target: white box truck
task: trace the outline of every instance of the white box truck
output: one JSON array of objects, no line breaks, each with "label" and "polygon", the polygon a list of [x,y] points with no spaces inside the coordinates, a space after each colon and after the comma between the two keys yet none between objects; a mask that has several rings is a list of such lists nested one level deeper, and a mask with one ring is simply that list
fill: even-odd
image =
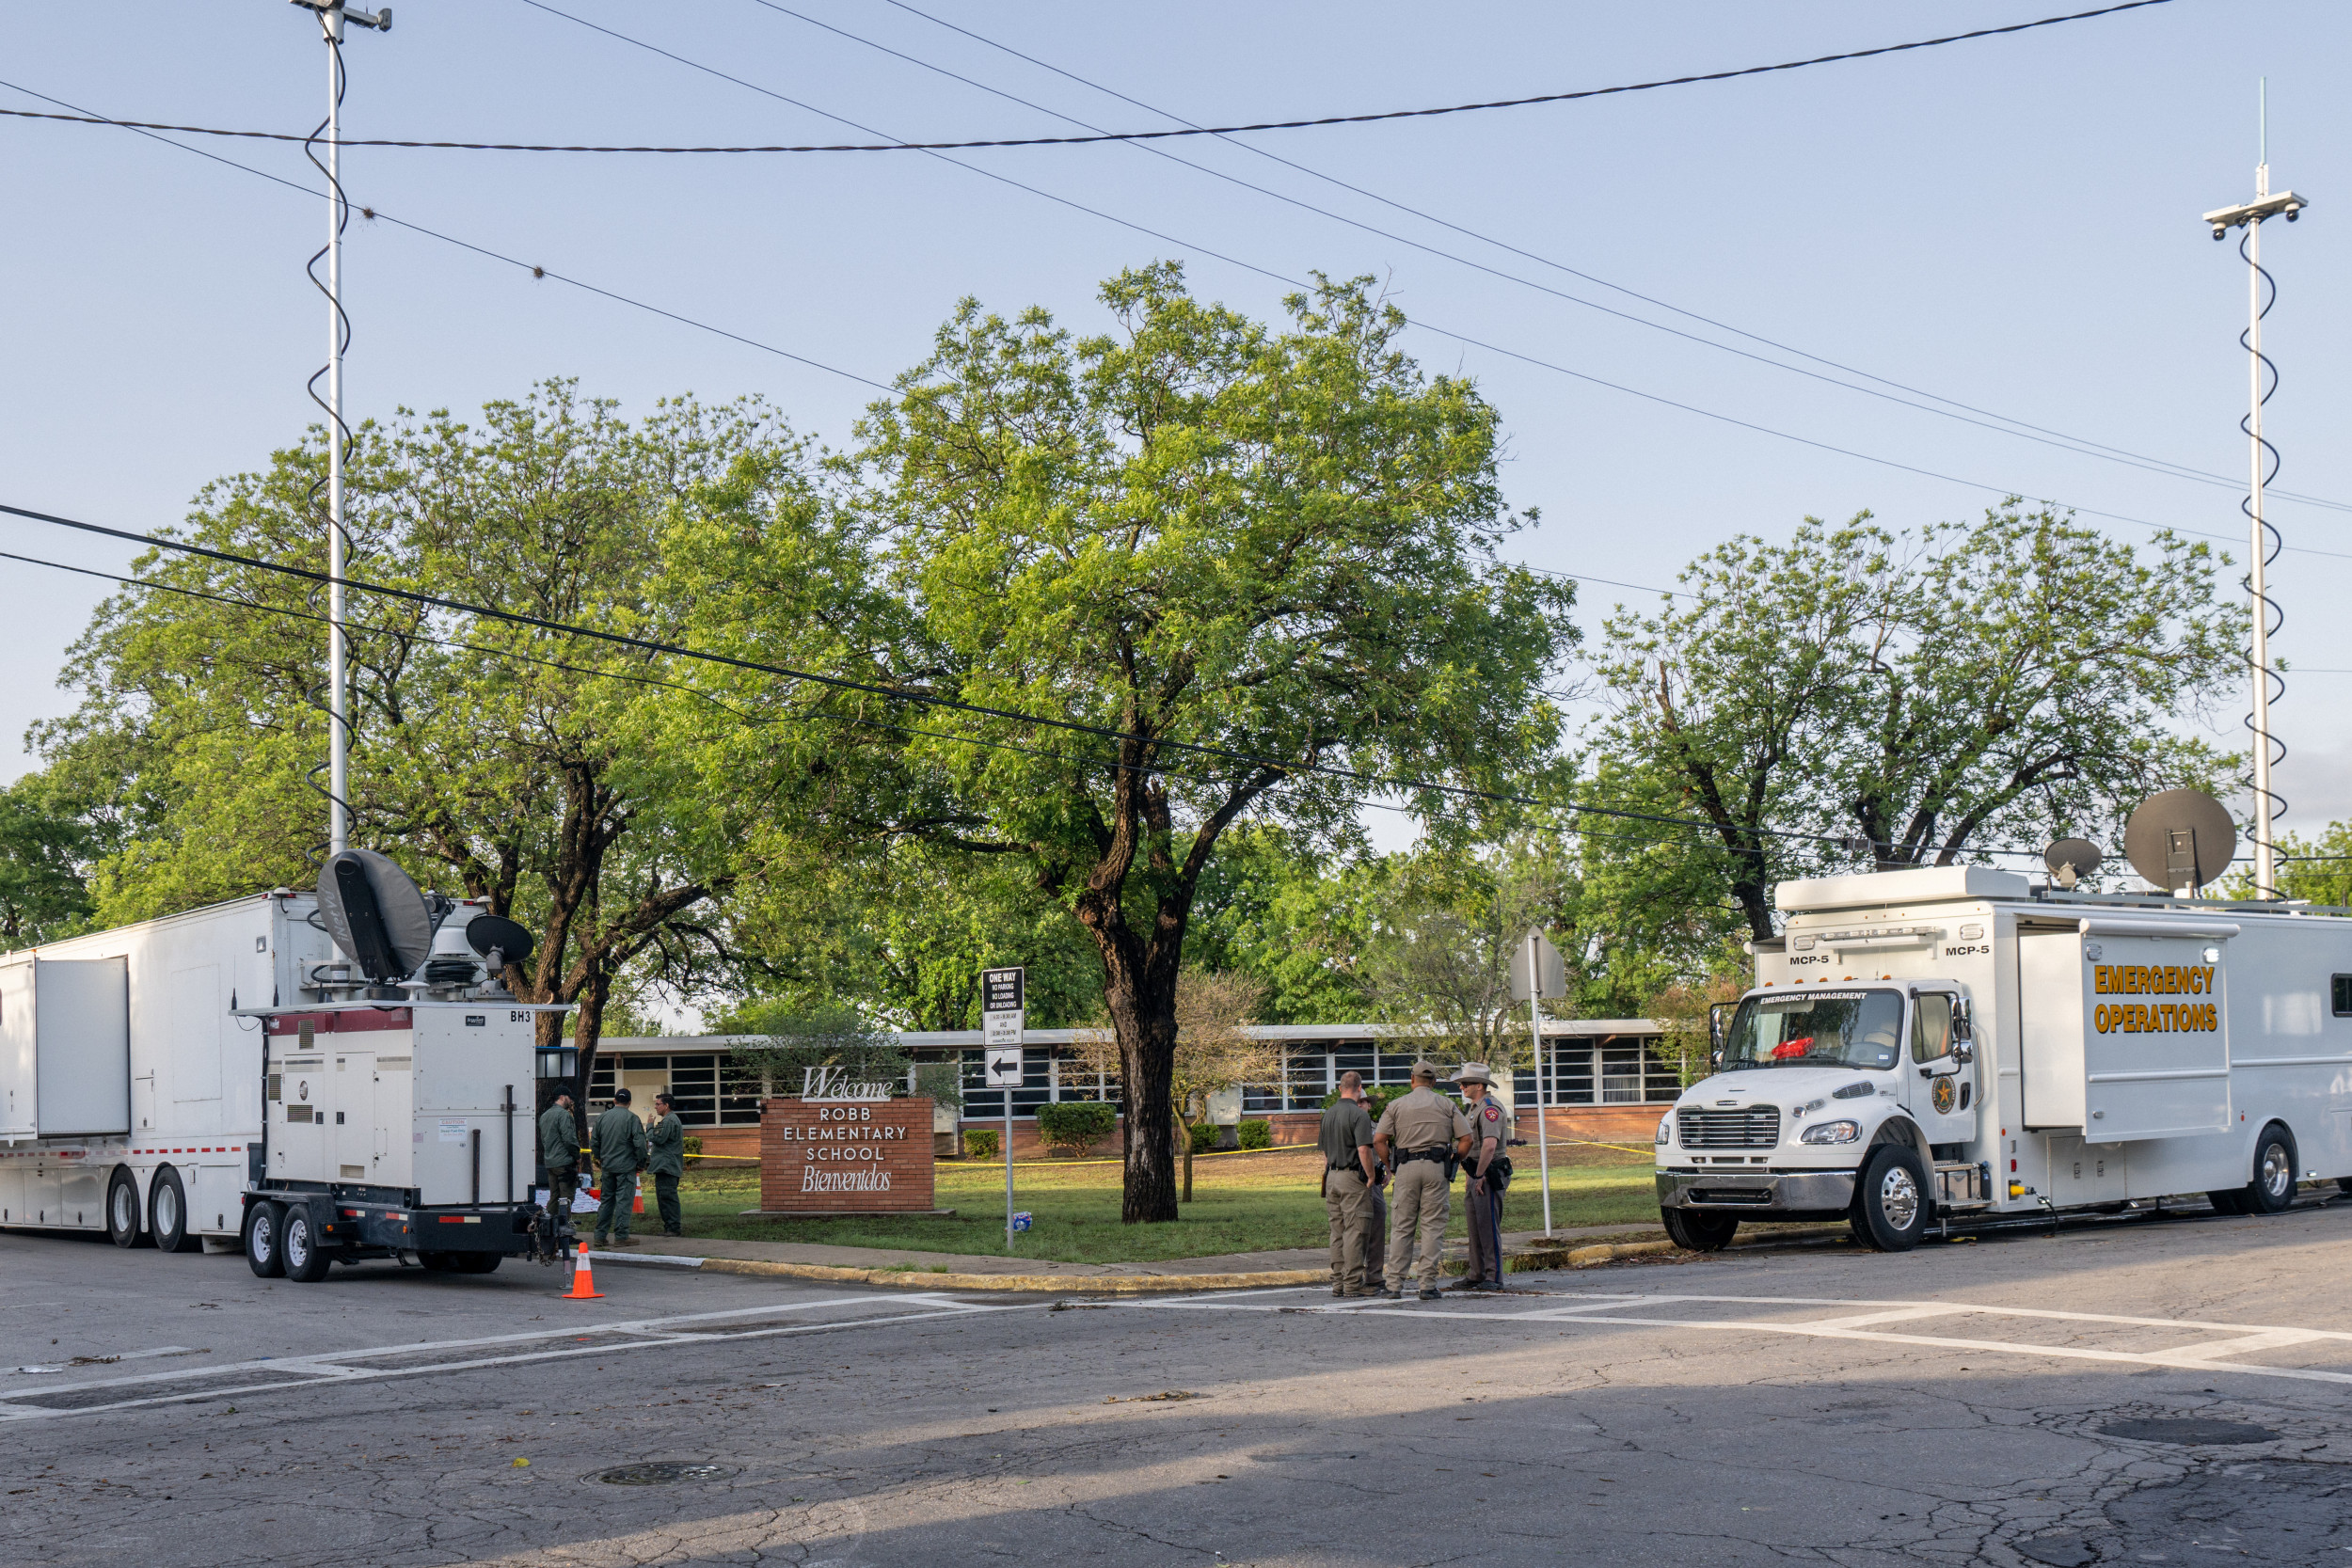
[{"label": "white box truck", "polygon": [[282,889],[0,957],[0,1227],[103,1230],[124,1247],[150,1240],[164,1253],[242,1243],[256,1273],[312,1282],[337,1262],[389,1258],[447,1272],[489,1272],[507,1255],[552,1257],[557,1223],[534,1203],[534,1007],[512,1000],[466,933],[485,927],[512,950],[528,937],[475,902],[422,898],[430,955],[404,974],[372,974],[330,936],[319,895]]},{"label": "white box truck", "polygon": [[1958,866],[1786,882],[1776,892],[1786,928],[1773,941],[1752,942],[1757,983],[1717,1022],[1714,1073],[1685,1090],[1658,1127],[1655,1174],[1663,1222],[1676,1243],[1700,1251],[1724,1245],[1742,1221],[1847,1219],[1861,1241],[1885,1251],[1909,1248],[1932,1227],[2039,1212],[2114,1211],[2192,1196],[2226,1212],[2280,1212],[2296,1198],[2298,1182],[2352,1179],[2352,917],[2283,903],[2233,903],[2059,891],[1996,869]]}]

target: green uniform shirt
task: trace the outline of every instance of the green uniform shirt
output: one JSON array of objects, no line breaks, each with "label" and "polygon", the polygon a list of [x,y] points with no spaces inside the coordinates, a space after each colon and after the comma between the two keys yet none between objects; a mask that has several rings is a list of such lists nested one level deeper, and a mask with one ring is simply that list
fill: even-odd
[{"label": "green uniform shirt", "polygon": [[674,1112],[663,1116],[652,1125],[647,1135],[649,1154],[645,1169],[656,1175],[682,1176],[684,1169],[686,1133],[680,1119]]},{"label": "green uniform shirt", "polygon": [[570,1111],[560,1103],[548,1107],[537,1119],[541,1163],[551,1170],[578,1166],[580,1148],[577,1125]]},{"label": "green uniform shirt", "polygon": [[1328,1168],[1355,1170],[1361,1175],[1362,1164],[1356,1151],[1373,1144],[1375,1132],[1371,1118],[1359,1101],[1342,1099],[1323,1112],[1318,1141]]},{"label": "green uniform shirt", "polygon": [[601,1170],[616,1175],[636,1172],[644,1167],[649,1148],[644,1124],[628,1107],[615,1104],[600,1114],[594,1126],[593,1138],[596,1158]]}]

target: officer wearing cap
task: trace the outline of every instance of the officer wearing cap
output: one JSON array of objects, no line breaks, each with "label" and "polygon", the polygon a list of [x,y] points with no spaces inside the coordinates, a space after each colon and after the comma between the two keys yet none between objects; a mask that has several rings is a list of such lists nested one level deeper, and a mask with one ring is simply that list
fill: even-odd
[{"label": "officer wearing cap", "polygon": [[1470,1254],[1468,1273],[1457,1289],[1501,1289],[1504,1279],[1500,1230],[1502,1195],[1497,1165],[1506,1164],[1511,1121],[1490,1092],[1493,1079],[1486,1064],[1465,1062],[1454,1075],[1466,1100],[1465,1114],[1472,1129],[1470,1150],[1464,1163],[1469,1179],[1465,1209]]},{"label": "officer wearing cap", "polygon": [[1412,1067],[1413,1089],[1389,1104],[1375,1132],[1375,1160],[1389,1163],[1393,1149],[1395,1176],[1391,1204],[1391,1223],[1384,1271],[1386,1298],[1400,1299],[1406,1272],[1417,1267],[1422,1300],[1439,1299],[1437,1285],[1449,1211],[1449,1184],[1446,1167],[1448,1158],[1468,1148],[1472,1127],[1457,1106],[1436,1092],[1437,1068],[1422,1060]]}]

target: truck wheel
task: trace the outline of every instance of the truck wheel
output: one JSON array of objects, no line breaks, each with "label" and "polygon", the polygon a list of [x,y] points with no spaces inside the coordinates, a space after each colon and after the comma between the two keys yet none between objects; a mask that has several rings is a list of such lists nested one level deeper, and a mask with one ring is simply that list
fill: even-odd
[{"label": "truck wheel", "polygon": [[108,1237],[118,1246],[127,1248],[135,1246],[142,1238],[141,1205],[135,1178],[128,1169],[118,1167],[111,1176],[107,1194],[106,1227]]},{"label": "truck wheel", "polygon": [[1853,1201],[1851,1226],[1859,1241],[1881,1252],[1907,1251],[1915,1246],[1924,1233],[1930,1213],[1925,1172],[1915,1152],[1899,1145],[1884,1144],[1873,1148],[1864,1165]]},{"label": "truck wheel", "polygon": [[251,1271],[256,1276],[267,1279],[283,1276],[284,1269],[282,1247],[283,1210],[277,1204],[262,1200],[248,1206],[245,1226],[245,1250]]},{"label": "truck wheel", "polygon": [[176,1253],[201,1251],[201,1240],[189,1233],[188,1206],[180,1175],[171,1165],[160,1167],[151,1180],[149,1207],[149,1229],[158,1250]]},{"label": "truck wheel", "polygon": [[2297,1151],[2292,1134],[2283,1124],[2274,1122],[2265,1126],[2256,1144],[2252,1179],[2244,1190],[2245,1212],[2265,1214],[2282,1212],[2292,1205],[2296,1186]]},{"label": "truck wheel", "polygon": [[423,1251],[419,1254],[419,1259],[422,1268],[428,1272],[444,1273],[454,1272],[453,1254],[440,1251]]},{"label": "truck wheel", "polygon": [[1694,1212],[1684,1209],[1661,1208],[1661,1222],[1671,1241],[1681,1249],[1702,1252],[1719,1250],[1727,1244],[1737,1231],[1739,1223],[1736,1217]]},{"label": "truck wheel", "polygon": [[501,1259],[501,1255],[493,1253],[466,1253],[452,1256],[454,1272],[470,1275],[482,1275],[493,1272],[497,1269]]},{"label": "truck wheel", "polygon": [[281,1239],[286,1277],[294,1282],[313,1283],[325,1278],[331,1267],[332,1259],[318,1243],[308,1208],[301,1206],[289,1206],[283,1210]]}]

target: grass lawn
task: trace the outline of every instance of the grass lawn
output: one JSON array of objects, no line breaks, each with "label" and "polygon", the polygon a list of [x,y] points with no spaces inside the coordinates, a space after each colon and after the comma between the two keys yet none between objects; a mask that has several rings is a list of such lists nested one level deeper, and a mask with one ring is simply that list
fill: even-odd
[{"label": "grass lawn", "polygon": [[[1052,1260],[1087,1262],[1142,1261],[1327,1244],[1327,1227],[1320,1193],[1321,1157],[1311,1148],[1196,1160],[1193,1199],[1174,1224],[1129,1227],[1120,1223],[1120,1167],[1116,1164],[1047,1161],[1016,1164],[1016,1207],[1033,1213],[1033,1228],[1015,1239],[1018,1255]],[[936,1203],[958,1212],[954,1219],[866,1219],[765,1221],[740,1217],[758,1201],[756,1172],[748,1167],[690,1174],[680,1187],[688,1236],[803,1243],[975,1254],[1004,1254],[1002,1164],[944,1161],[937,1166]],[[1651,1156],[1601,1147],[1570,1145],[1552,1151],[1553,1218],[1556,1227],[1656,1221]],[[1513,1151],[1517,1174],[1505,1199],[1504,1229],[1540,1229],[1541,1204],[1533,1147]],[[1456,1182],[1451,1234],[1462,1236],[1461,1183]]]}]

